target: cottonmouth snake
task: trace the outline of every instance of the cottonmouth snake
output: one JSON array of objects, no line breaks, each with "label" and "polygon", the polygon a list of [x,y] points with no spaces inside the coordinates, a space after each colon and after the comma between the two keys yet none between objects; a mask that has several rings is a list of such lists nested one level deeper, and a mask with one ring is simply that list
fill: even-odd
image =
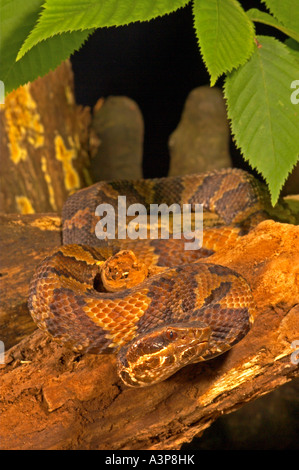
[{"label": "cottonmouth snake", "polygon": [[[55,339],[82,353],[117,353],[118,374],[128,386],[147,386],[165,379],[187,364],[207,360],[227,351],[247,334],[254,320],[255,310],[250,287],[242,276],[228,268],[199,260],[213,254],[218,247],[245,234],[262,219],[269,218],[267,211],[270,207],[267,189],[252,176],[239,169],[225,169],[204,174],[148,180],[99,182],[70,196],[63,209],[63,245],[39,265],[33,277],[30,288],[29,307],[32,317],[39,327]],[[101,203],[108,203],[115,207],[118,195],[127,195],[127,205],[141,203],[148,208],[150,204],[173,203],[203,204],[207,228],[204,229],[203,246],[200,250],[185,251],[183,239],[155,240],[119,240],[104,242],[95,237],[95,208]]]}]

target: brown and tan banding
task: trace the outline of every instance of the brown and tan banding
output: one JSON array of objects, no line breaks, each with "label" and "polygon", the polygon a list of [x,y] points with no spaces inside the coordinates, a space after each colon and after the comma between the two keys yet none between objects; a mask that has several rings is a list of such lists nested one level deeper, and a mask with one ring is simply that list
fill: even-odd
[{"label": "brown and tan banding", "polygon": [[[63,246],[40,264],[31,282],[29,304],[31,314],[37,325],[55,339],[82,353],[118,353],[118,373],[128,386],[147,386],[165,379],[187,364],[209,359],[225,352],[246,335],[254,321],[255,309],[250,287],[242,276],[229,268],[201,261],[221,248],[233,243],[250,230],[257,222],[268,217],[269,197],[264,186],[242,170],[226,169],[205,174],[148,180],[101,182],[73,194],[67,201],[63,210]],[[110,203],[117,210],[117,195],[126,195],[127,204],[141,203],[149,210],[151,204],[203,204],[204,215],[209,214],[203,236],[203,247],[198,250],[184,250],[185,239],[153,240],[98,240],[93,230],[98,220],[94,210],[100,203]]]}]

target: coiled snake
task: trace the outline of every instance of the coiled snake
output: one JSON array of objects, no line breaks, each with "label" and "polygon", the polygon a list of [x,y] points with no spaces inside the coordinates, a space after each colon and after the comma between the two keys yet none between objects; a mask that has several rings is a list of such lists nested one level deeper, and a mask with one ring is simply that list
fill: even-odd
[{"label": "coiled snake", "polygon": [[[29,309],[38,326],[56,340],[64,343],[76,351],[99,354],[117,353],[118,374],[128,386],[146,386],[162,381],[187,364],[207,360],[225,352],[245,336],[253,323],[255,311],[250,287],[241,275],[226,267],[199,261],[215,252],[218,247],[245,234],[259,221],[267,217],[267,209],[270,205],[266,189],[252,176],[238,169],[225,169],[204,174],[148,180],[101,182],[71,195],[63,208],[63,245],[37,267],[30,286]],[[119,240],[104,242],[95,237],[95,208],[103,202],[116,206],[118,195],[126,195],[127,204],[141,203],[148,208],[150,204],[175,203],[203,204],[208,227],[204,229],[203,246],[200,250],[184,250],[184,239],[154,240]]]}]

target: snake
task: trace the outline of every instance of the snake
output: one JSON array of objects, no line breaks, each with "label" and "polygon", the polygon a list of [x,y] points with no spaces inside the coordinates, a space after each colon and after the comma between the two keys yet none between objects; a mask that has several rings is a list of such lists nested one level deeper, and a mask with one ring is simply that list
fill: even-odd
[{"label": "snake", "polygon": [[[262,220],[269,217],[270,200],[266,186],[249,173],[235,167],[199,174],[135,180],[102,181],[77,191],[66,199],[62,212],[62,244],[38,265],[31,280],[28,305],[30,313],[37,326],[54,340],[81,354],[115,354],[118,376],[127,387],[145,387],[164,381],[187,365],[209,360],[229,350],[246,336],[254,323],[256,308],[250,286],[242,275],[228,267],[212,263],[209,259],[214,253],[244,236]],[[100,204],[109,204],[116,210],[119,195],[125,195],[127,205],[142,204],[148,212],[152,204],[189,204],[194,212],[196,204],[202,204],[204,215],[203,243],[201,249],[185,250],[184,238],[154,239],[98,239],[95,232],[97,222],[96,209]]]}]

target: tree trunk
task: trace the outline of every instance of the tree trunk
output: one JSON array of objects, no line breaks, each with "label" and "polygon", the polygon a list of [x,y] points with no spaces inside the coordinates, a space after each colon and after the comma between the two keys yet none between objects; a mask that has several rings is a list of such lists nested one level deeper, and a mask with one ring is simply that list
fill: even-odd
[{"label": "tree trunk", "polygon": [[137,103],[125,96],[111,96],[105,99],[101,97],[93,108],[93,114],[92,127],[93,135],[97,137],[99,145],[97,151],[92,157],[90,170],[93,181],[109,180],[116,179],[139,179],[143,177],[142,167],[143,145],[144,128],[143,117]]},{"label": "tree trunk", "polygon": [[0,133],[2,137],[0,145],[2,171],[0,177],[0,210],[7,213],[19,213],[24,214],[60,211],[68,195],[80,188],[90,184],[89,167],[90,161],[89,154],[91,150],[89,131],[91,120],[90,108],[80,106],[75,103],[74,94],[73,76],[70,63],[66,61],[59,66],[55,71],[49,73],[45,76],[15,90],[6,97],[5,104],[0,111]]},{"label": "tree trunk", "polygon": [[[248,335],[229,352],[212,360],[186,367],[164,382],[147,388],[131,389],[124,386],[116,374],[114,355],[79,355],[54,342],[38,329],[7,351],[5,364],[1,365],[1,417],[0,440],[3,449],[177,449],[209,426],[218,416],[232,411],[298,376],[299,286],[299,227],[266,220],[249,234],[241,238],[235,245],[212,256],[209,260],[235,269],[247,279],[252,289],[257,308],[256,322]],[[8,253],[2,260],[2,273],[7,279],[1,301],[4,309],[9,308],[10,315],[20,315],[25,328],[21,328],[14,342],[34,328],[26,308],[29,279],[38,260],[44,257],[49,249],[59,245],[59,217],[52,215],[7,217],[3,219],[5,229],[3,236],[8,238],[4,251]],[[14,229],[19,231],[12,240]],[[7,342],[13,342],[10,334]]]}]

